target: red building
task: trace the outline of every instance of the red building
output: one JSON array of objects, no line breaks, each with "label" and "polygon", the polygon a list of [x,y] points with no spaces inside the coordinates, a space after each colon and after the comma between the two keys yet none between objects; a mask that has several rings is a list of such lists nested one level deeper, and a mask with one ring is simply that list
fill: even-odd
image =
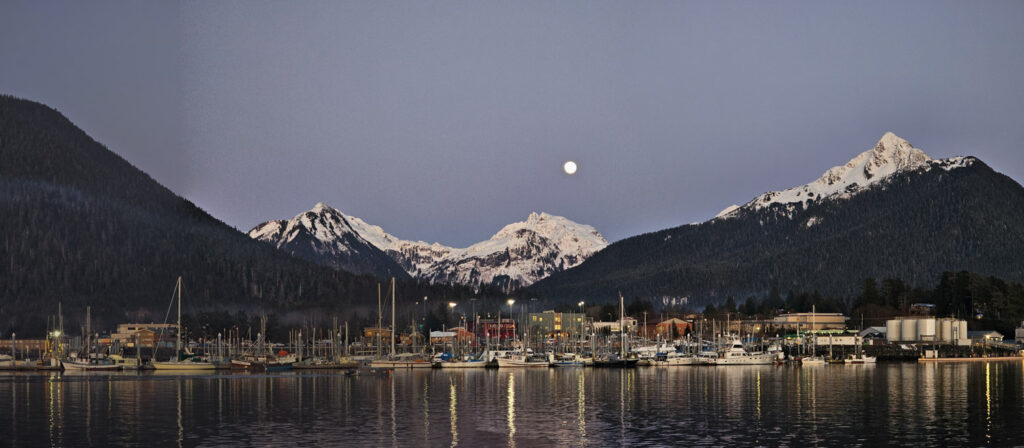
[{"label": "red building", "polygon": [[513,338],[517,330],[517,326],[514,319],[510,318],[502,318],[500,322],[495,318],[479,318],[479,331],[475,331],[470,324],[469,329],[478,336],[481,341],[494,340],[500,339],[505,340]]}]

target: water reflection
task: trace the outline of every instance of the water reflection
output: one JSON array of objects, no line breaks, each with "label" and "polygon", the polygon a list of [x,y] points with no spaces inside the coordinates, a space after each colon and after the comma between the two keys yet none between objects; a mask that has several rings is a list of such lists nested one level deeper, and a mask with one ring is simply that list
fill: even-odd
[{"label": "water reflection", "polygon": [[508,402],[507,410],[508,432],[508,446],[513,447],[515,446],[515,435],[516,431],[515,422],[515,390],[514,386],[515,372],[510,372],[508,375],[508,384],[507,388]]},{"label": "water reflection", "polygon": [[767,366],[610,370],[599,369],[395,372],[391,377],[341,375],[336,373],[241,375],[0,375],[0,404],[0,441],[0,446],[133,445],[159,440],[179,445],[297,445],[542,446],[695,444],[732,446],[841,444],[858,445],[912,444],[1013,445],[1024,410],[1024,362],[939,365],[881,364],[874,366],[828,366],[812,369]]},{"label": "water reflection", "polygon": [[451,445],[453,447],[458,446],[457,413],[457,393],[453,378],[449,378],[450,390],[450,402],[449,406],[451,434],[452,438]]}]

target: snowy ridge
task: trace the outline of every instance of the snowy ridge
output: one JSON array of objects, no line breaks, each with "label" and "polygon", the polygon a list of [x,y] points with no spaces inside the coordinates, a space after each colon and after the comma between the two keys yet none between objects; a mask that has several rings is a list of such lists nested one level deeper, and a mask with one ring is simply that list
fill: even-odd
[{"label": "snowy ridge", "polygon": [[873,148],[858,155],[845,164],[831,168],[815,181],[804,185],[780,191],[767,192],[742,206],[729,206],[712,219],[726,219],[737,216],[744,211],[755,211],[778,204],[790,208],[798,204],[806,206],[810,203],[827,199],[837,199],[844,198],[881,183],[894,174],[908,170],[939,168],[949,170],[970,165],[976,160],[972,157],[958,157],[947,159],[933,160],[925,153],[891,132],[886,132]]},{"label": "snowy ridge", "polygon": [[[508,224],[489,239],[466,248],[454,248],[437,243],[403,240],[385,232],[381,227],[367,223],[360,218],[349,216],[320,202],[312,210],[300,214],[288,221],[281,220],[269,221],[253,228],[249,233],[250,238],[268,242],[279,248],[295,251],[308,245],[320,256],[346,258],[368,253],[368,246],[380,251],[392,259],[410,275],[437,283],[456,283],[476,286],[496,283],[509,289],[528,285],[553,273],[574,267],[609,243],[591,226],[579,224],[565,218],[544,213],[531,213],[526,221]],[[353,268],[343,263],[328,263],[341,267]]]}]

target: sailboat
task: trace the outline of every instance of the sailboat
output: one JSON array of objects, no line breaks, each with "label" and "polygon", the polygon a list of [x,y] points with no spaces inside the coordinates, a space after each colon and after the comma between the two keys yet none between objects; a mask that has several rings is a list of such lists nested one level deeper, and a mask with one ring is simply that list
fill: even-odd
[{"label": "sailboat", "polygon": [[210,362],[193,357],[188,357],[184,359],[179,358],[182,351],[181,333],[182,335],[181,316],[181,289],[182,277],[179,275],[176,286],[178,307],[176,348],[174,357],[170,360],[165,362],[158,362],[154,360],[152,363],[156,370],[212,370],[216,368],[216,365]]},{"label": "sailboat", "polygon": [[816,355],[816,341],[817,337],[814,333],[813,335],[815,322],[816,313],[814,304],[812,307],[812,321],[810,330],[812,339],[812,352],[810,356],[801,358],[801,365],[823,365],[826,363],[824,358]]},{"label": "sailboat", "polygon": [[415,354],[397,355],[395,348],[395,331],[397,328],[395,321],[395,299],[396,295],[395,286],[395,278],[393,277],[391,281],[392,305],[391,345],[391,353],[390,357],[386,359],[382,358],[372,361],[370,367],[375,369],[380,368],[387,369],[402,368],[433,368],[433,363]]},{"label": "sailboat", "polygon": [[620,291],[620,318],[619,322],[620,336],[620,355],[611,354],[605,355],[599,358],[595,358],[594,363],[594,367],[636,367],[638,363],[639,359],[635,357],[627,357],[627,351],[626,328],[624,318],[624,299]]},{"label": "sailboat", "polygon": [[91,316],[90,307],[87,307],[87,313],[85,331],[86,335],[84,345],[85,353],[84,357],[77,354],[72,354],[72,356],[60,362],[66,370],[93,371],[115,371],[120,370],[120,366],[116,364],[108,358],[91,354],[90,349],[92,340],[91,329]]}]

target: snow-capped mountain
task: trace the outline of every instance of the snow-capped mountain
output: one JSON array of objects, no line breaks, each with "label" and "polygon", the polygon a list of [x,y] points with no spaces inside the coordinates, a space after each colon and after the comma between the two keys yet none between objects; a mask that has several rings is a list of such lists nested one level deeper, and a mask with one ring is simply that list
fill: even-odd
[{"label": "snow-capped mountain", "polygon": [[325,204],[319,202],[312,210],[301,213],[290,220],[276,220],[263,223],[250,230],[248,234],[251,238],[269,243],[291,254],[317,263],[331,266],[355,273],[374,275],[380,277],[396,276],[403,279],[408,276],[405,269],[363,236],[361,231],[368,226],[363,222],[347,216]]},{"label": "snow-capped mountain", "polygon": [[715,218],[732,218],[745,211],[753,211],[780,205],[789,210],[800,204],[805,208],[811,203],[822,200],[846,198],[876,185],[882,184],[894,174],[901,172],[924,168],[939,167],[947,170],[972,163],[975,159],[962,157],[934,160],[921,150],[914,147],[907,141],[887,131],[873,148],[858,155],[843,165],[831,168],[813,182],[781,191],[774,191],[765,193],[742,206],[732,205],[721,211]]},{"label": "snow-capped mountain", "polygon": [[1024,280],[1024,268],[1019,262],[1024,246],[1024,189],[1015,180],[996,172],[974,156],[935,160],[889,132],[874,147],[806,185],[761,195],[741,207],[729,208],[718,217],[699,224],[688,224],[620,240],[590,257],[578,267],[552,275],[530,286],[530,295],[569,302],[581,297],[591,301],[614,300],[619,292],[628,297],[643,297],[655,302],[674,297],[688,297],[690,306],[721,303],[729,297],[763,299],[790,291],[816,292],[826,296],[853,298],[862,290],[864,278],[898,278],[913,286],[930,287],[946,272],[970,271],[1014,281]]},{"label": "snow-capped mountain", "polygon": [[[507,225],[488,240],[463,248],[455,248],[435,243],[404,240],[389,234],[379,227],[320,203],[311,210],[300,214],[288,221],[271,221],[258,225],[249,232],[249,237],[270,243],[295,255],[355,272],[388,276],[397,264],[405,274],[435,283],[452,283],[476,286],[493,284],[506,288],[525,286],[549,275],[578,265],[587,257],[609,244],[593,227],[576,223],[566,218],[542,213],[531,213],[526,221]],[[380,255],[386,256],[391,263],[382,262]]]}]

